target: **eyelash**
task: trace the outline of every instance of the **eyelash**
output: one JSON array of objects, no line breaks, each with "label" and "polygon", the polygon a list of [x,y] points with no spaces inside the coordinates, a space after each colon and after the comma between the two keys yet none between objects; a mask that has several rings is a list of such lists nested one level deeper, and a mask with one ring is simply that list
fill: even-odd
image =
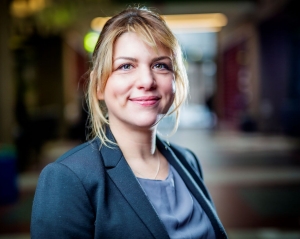
[{"label": "eyelash", "polygon": [[170,70],[170,68],[167,64],[163,63],[157,63],[153,66],[155,67],[159,65],[164,67],[164,69],[169,70]]},{"label": "eyelash", "polygon": [[[119,67],[118,68],[118,69],[123,70],[128,70],[128,67],[127,69],[123,68],[126,66],[133,67],[131,64],[125,63],[127,64],[124,64]],[[131,68],[130,67],[130,69],[131,69]]]},{"label": "eyelash", "polygon": [[[127,64],[124,64],[118,67],[117,69],[120,70],[128,70],[132,69],[133,65],[129,63],[125,63]],[[156,63],[153,65],[153,69],[154,68],[158,66],[163,67],[163,69],[167,70],[171,70],[171,67],[167,65],[169,64],[163,63]],[[131,67],[129,68],[123,68],[125,67]]]}]

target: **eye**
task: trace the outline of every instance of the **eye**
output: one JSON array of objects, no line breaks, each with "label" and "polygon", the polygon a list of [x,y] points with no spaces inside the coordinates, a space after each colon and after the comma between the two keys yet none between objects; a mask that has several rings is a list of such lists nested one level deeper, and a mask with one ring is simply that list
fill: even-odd
[{"label": "eye", "polygon": [[153,66],[153,69],[158,71],[162,73],[173,72],[173,68],[172,63],[158,62],[159,63],[155,63]]},{"label": "eye", "polygon": [[134,67],[130,64],[125,64],[121,65],[118,69],[123,70],[129,70],[133,68]]},{"label": "eye", "polygon": [[154,68],[163,70],[164,69],[169,70],[169,66],[166,64],[162,63],[158,63],[154,65]]}]

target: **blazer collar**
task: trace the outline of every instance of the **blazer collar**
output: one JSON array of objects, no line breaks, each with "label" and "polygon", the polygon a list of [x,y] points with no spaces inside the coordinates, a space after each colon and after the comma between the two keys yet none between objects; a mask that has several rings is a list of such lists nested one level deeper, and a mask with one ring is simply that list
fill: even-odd
[{"label": "blazer collar", "polygon": [[[152,234],[154,238],[169,238],[168,234],[164,226],[147,197],[135,176],[123,155],[120,149],[117,145],[109,145],[109,147],[98,145],[101,147],[100,152],[102,156],[104,164],[107,170],[108,175],[115,184],[124,197],[131,206],[138,216],[144,223]],[[110,141],[116,142],[111,131],[107,127],[107,136]],[[97,143],[100,143],[99,139]]]},{"label": "blazer collar", "polygon": [[[147,197],[131,169],[123,155],[118,145],[109,144],[108,147],[99,145],[104,164],[110,177],[129,204],[151,232],[155,238],[169,238],[168,234],[164,226]],[[163,141],[157,136],[157,146],[160,151],[174,168],[176,169],[190,191],[200,204],[210,219],[217,238],[227,238],[225,231],[214,210],[211,203],[203,193],[201,189],[205,187],[201,179],[196,175],[191,167],[186,163],[180,162],[185,159],[180,160],[172,150],[170,146]],[[108,126],[106,135],[111,142],[116,142],[110,129]],[[100,142],[98,139],[98,145]]]}]

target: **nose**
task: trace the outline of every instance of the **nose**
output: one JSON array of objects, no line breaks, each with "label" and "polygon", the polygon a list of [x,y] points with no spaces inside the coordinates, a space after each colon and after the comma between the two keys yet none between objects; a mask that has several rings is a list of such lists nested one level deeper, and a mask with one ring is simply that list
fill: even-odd
[{"label": "nose", "polygon": [[139,89],[150,90],[155,88],[156,87],[156,83],[155,76],[151,70],[151,68],[147,67],[141,67],[139,71],[139,73],[137,77],[137,86]]}]

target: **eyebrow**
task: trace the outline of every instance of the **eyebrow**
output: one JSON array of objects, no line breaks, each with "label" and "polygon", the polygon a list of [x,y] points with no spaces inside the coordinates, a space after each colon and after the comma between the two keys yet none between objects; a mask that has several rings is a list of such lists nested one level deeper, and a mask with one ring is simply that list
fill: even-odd
[{"label": "eyebrow", "polygon": [[[135,58],[122,56],[120,57],[118,57],[113,60],[114,63],[116,60],[124,59],[122,60],[129,60],[135,62],[139,61]],[[167,59],[171,61],[173,60],[169,57],[167,56],[162,56],[160,57],[155,58],[151,61],[153,62],[161,60]]]},{"label": "eyebrow", "polygon": [[155,58],[154,57],[153,61],[157,61],[167,59],[171,61],[172,63],[172,59],[170,57],[166,56],[163,56]]},{"label": "eyebrow", "polygon": [[135,62],[137,62],[137,59],[136,58],[128,57],[118,57],[114,59],[113,62],[115,62],[115,61],[120,59],[129,60]]}]

